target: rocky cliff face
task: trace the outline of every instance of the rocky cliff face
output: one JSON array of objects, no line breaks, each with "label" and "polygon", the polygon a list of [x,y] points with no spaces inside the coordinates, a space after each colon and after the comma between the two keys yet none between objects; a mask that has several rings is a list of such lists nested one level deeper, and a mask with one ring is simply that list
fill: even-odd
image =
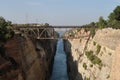
[{"label": "rocky cliff face", "polygon": [[11,65],[11,61],[5,60],[0,55],[0,80],[49,80],[50,76],[51,76],[51,72],[53,63],[54,57],[56,51],[56,47],[57,41],[55,40],[34,40],[27,36],[22,37],[19,35],[15,35],[14,38],[10,39],[5,45],[6,49],[6,55],[13,59],[18,64],[13,65],[12,63]]},{"label": "rocky cliff face", "polygon": [[[68,72],[70,80],[118,80],[120,79],[118,74],[120,73],[119,71],[119,67],[120,67],[118,63],[119,63],[120,58],[119,57],[119,48],[118,46],[120,38],[120,30],[110,29],[111,28],[107,29],[98,30],[93,38],[89,36],[85,37],[81,37],[80,39],[72,39],[66,40],[64,41],[65,45],[64,46],[67,56]],[[84,29],[80,29],[82,30],[78,31],[76,35],[89,35],[90,33],[88,30],[87,33]]]},{"label": "rocky cliff face", "polygon": [[119,80],[120,78],[120,68],[119,70],[120,66],[120,62],[119,64],[120,60],[120,44],[119,42],[118,46],[115,51],[115,56],[114,54],[113,59],[112,64],[113,62],[111,71],[110,76],[110,80]]}]

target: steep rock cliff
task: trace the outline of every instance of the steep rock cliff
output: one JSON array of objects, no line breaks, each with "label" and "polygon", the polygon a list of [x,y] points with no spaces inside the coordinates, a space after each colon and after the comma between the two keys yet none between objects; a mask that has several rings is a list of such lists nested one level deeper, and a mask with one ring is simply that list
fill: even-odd
[{"label": "steep rock cliff", "polygon": [[[116,63],[119,61],[119,57],[118,59],[119,53],[118,54],[118,48],[117,51],[115,51],[120,39],[120,30],[117,30],[109,28],[107,29],[97,30],[97,31],[94,37],[93,38],[89,36],[90,32],[88,30],[87,32],[83,29],[82,29],[74,35],[89,35],[86,37],[82,37],[79,39],[73,39],[65,40],[64,42],[64,46],[67,56],[68,72],[70,80],[110,80],[119,80],[117,77],[116,79],[113,77],[115,77],[114,75],[118,76],[116,75],[119,73],[118,71],[116,72],[117,74],[114,74],[117,69],[119,65]],[[115,70],[113,65],[116,65],[116,69]],[[114,60],[115,58],[115,62]],[[111,78],[112,76],[112,79]]]},{"label": "steep rock cliff", "polygon": [[0,80],[49,80],[50,76],[51,76],[51,72],[53,63],[54,57],[56,50],[56,48],[57,40],[36,40],[31,38],[27,36],[22,37],[19,35],[15,35],[13,38],[6,42],[8,43],[5,44],[6,50],[6,55],[12,58],[17,64],[15,65],[11,64],[11,61],[8,61],[4,60],[0,55]]}]

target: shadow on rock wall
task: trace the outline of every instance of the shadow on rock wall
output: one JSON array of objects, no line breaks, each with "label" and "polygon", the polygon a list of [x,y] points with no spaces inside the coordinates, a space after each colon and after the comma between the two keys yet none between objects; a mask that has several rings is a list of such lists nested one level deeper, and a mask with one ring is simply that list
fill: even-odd
[{"label": "shadow on rock wall", "polygon": [[69,41],[68,40],[64,40],[64,51],[66,52],[67,58],[67,70],[68,72],[69,80],[83,80],[82,76],[78,71],[78,62],[73,60],[72,54],[71,51],[71,45]]}]

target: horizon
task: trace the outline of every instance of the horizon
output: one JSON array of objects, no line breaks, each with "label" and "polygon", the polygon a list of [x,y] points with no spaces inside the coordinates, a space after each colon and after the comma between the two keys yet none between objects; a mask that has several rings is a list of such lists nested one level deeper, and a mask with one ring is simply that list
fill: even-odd
[{"label": "horizon", "polygon": [[105,18],[106,20],[109,15],[115,8],[117,6],[120,4],[120,1],[118,0],[110,0],[112,1],[106,0],[97,1],[95,0],[91,1],[83,0],[79,1],[79,0],[74,1],[70,0],[51,0],[52,1],[46,0],[33,0],[35,1],[29,0],[23,0],[19,1],[13,0],[14,1],[1,0],[0,7],[1,11],[2,9],[0,16],[1,16],[8,20],[12,21],[13,25],[15,23],[21,24],[32,23],[36,23],[40,24],[49,23],[51,25],[83,25],[87,24],[91,22],[97,22],[100,16],[103,16],[104,20]]}]

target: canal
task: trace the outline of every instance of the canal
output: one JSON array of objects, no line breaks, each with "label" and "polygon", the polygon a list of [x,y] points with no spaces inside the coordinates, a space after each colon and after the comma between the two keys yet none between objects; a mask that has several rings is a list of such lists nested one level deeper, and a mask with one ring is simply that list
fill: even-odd
[{"label": "canal", "polygon": [[64,51],[64,49],[63,40],[61,39],[59,40],[58,40],[56,54],[54,60],[53,70],[52,73],[51,80],[68,80],[67,68],[66,59],[66,55]]}]

